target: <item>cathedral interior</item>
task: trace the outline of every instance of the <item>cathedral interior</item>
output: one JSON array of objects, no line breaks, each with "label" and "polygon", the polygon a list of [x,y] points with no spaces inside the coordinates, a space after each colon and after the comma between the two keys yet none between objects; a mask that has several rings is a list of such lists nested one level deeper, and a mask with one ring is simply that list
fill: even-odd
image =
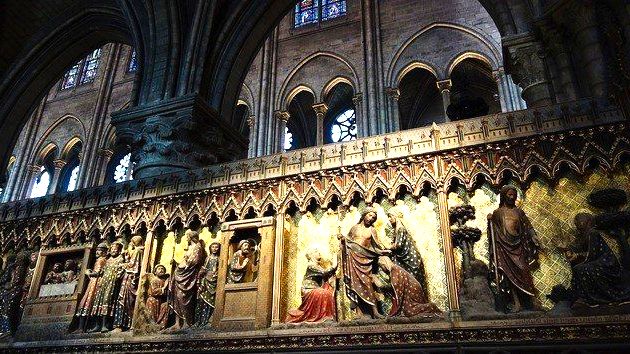
[{"label": "cathedral interior", "polygon": [[624,0],[133,0],[7,0],[0,3],[0,350],[8,352],[268,352],[577,353],[628,352],[630,345],[630,4]]}]

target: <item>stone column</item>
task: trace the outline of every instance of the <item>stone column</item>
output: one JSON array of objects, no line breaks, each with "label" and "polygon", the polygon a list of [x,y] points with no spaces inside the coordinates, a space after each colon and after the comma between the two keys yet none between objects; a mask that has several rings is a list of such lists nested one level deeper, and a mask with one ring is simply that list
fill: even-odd
[{"label": "stone column", "polygon": [[386,94],[388,98],[388,113],[390,118],[391,130],[394,131],[400,131],[400,121],[399,102],[400,92],[398,88],[390,88],[392,87],[386,89]]},{"label": "stone column", "polygon": [[492,73],[497,84],[502,112],[509,112],[524,109],[526,108],[526,104],[520,95],[520,88],[512,81],[510,76],[506,74],[502,67]]},{"label": "stone column", "polygon": [[284,152],[285,134],[285,130],[287,126],[287,123],[290,117],[290,113],[287,111],[277,111],[274,115],[278,122],[277,140],[278,144],[277,149],[278,152]]},{"label": "stone column", "polygon": [[521,86],[523,90],[522,95],[527,104],[527,106],[533,108],[550,105],[554,103],[551,89],[546,70],[545,55],[543,48],[540,42],[536,41],[530,36],[520,36],[515,38],[511,38],[504,40],[503,44],[509,55],[511,73],[516,82]]},{"label": "stone column", "polygon": [[317,129],[316,140],[317,146],[322,146],[324,139],[324,119],[326,114],[328,110],[328,106],[324,103],[318,103],[312,106],[316,114],[317,120]]},{"label": "stone column", "polygon": [[445,121],[446,122],[450,121],[449,116],[448,118],[447,110],[450,104],[450,90],[452,86],[452,82],[449,78],[445,80],[435,82],[441,94],[443,103],[443,105]]},{"label": "stone column", "polygon": [[106,183],[105,179],[107,178],[107,171],[112,157],[114,153],[114,151],[110,149],[99,149],[98,153],[98,157],[99,161],[98,164],[99,167],[98,174],[96,177],[97,185],[102,185]]},{"label": "stone column", "polygon": [[367,104],[367,110],[366,112],[369,123],[367,127],[366,136],[382,134],[387,132],[387,118],[385,113],[381,106],[384,105],[384,92],[381,43],[380,38],[380,18],[379,1],[373,0],[361,0],[362,39],[363,47],[365,78],[365,100]]},{"label": "stone column", "polygon": [[60,175],[64,167],[66,166],[67,162],[63,160],[59,159],[53,161],[54,167],[54,171],[51,177],[51,181],[48,189],[47,194],[52,194],[56,193],[58,186]]},{"label": "stone column", "polygon": [[364,133],[366,126],[368,123],[364,120],[363,107],[362,103],[363,99],[363,95],[360,93],[358,93],[352,98],[355,110],[355,116],[357,127],[357,138],[365,137]]},{"label": "stone column", "polygon": [[547,25],[543,34],[545,38],[545,43],[553,56],[557,74],[556,85],[556,98],[565,101],[572,101],[577,99],[577,87],[574,78],[574,72],[570,54],[567,48],[567,39],[557,30]]},{"label": "stone column", "polygon": [[580,55],[581,67],[585,75],[586,82],[592,96],[600,98],[607,98],[607,74],[606,61],[600,39],[600,32],[598,26],[597,12],[594,4],[597,1],[575,1],[569,7],[567,13],[564,13],[561,19],[574,35],[575,41],[575,45],[580,49],[576,51]]},{"label": "stone column", "polygon": [[190,95],[152,103],[112,113],[112,123],[116,128],[118,139],[132,142],[131,149],[136,159],[134,178],[141,178],[183,171],[233,159],[247,149],[247,140],[227,123],[218,117],[217,113],[207,105],[205,100],[196,95]]},{"label": "stone column", "polygon": [[247,120],[247,123],[249,127],[249,136],[248,153],[247,157],[250,158],[256,157],[257,155],[256,151],[257,151],[256,131],[254,130],[256,126],[256,118],[254,115],[250,115]]}]

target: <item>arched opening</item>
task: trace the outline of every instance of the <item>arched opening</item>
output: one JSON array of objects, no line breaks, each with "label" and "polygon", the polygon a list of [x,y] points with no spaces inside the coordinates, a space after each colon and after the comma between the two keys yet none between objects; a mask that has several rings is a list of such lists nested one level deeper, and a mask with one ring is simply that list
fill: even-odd
[{"label": "arched opening", "polygon": [[29,198],[35,198],[42,197],[49,194],[51,183],[54,177],[55,169],[54,161],[57,155],[57,148],[53,147],[48,150],[39,162],[39,171],[35,171],[33,179],[31,181],[31,186],[29,194]]},{"label": "arched opening", "polygon": [[66,156],[62,156],[66,163],[62,170],[61,169],[59,180],[56,191],[73,191],[77,189],[78,183],[78,178],[80,163],[80,156],[82,148],[82,142],[78,141],[66,152]]},{"label": "arched opening", "polygon": [[[313,106],[315,102],[315,98],[312,93],[305,91],[301,91],[293,97],[293,99],[289,102],[288,109],[290,117],[287,122],[287,129],[286,134],[291,134],[291,142],[290,149],[284,150],[290,150],[308,147],[316,145],[317,133],[317,118]],[[285,149],[287,146],[287,140],[285,135]]]},{"label": "arched opening", "polygon": [[415,68],[406,74],[400,81],[399,88],[400,92],[399,105],[400,129],[402,130],[415,128],[445,121],[443,105],[441,96],[437,86],[437,78],[429,71],[423,68]]},{"label": "arched opening", "polygon": [[447,109],[448,118],[453,121],[481,116],[489,114],[501,112],[501,108],[497,83],[493,77],[492,68],[485,62],[481,60],[473,58],[466,58],[457,64],[453,69],[451,76],[452,86],[450,92],[450,104]]},{"label": "arched opening", "polygon": [[332,87],[325,98],[328,109],[324,122],[324,143],[333,143],[354,140],[357,138],[357,133],[356,110],[353,102],[354,90],[349,84],[342,82]]}]

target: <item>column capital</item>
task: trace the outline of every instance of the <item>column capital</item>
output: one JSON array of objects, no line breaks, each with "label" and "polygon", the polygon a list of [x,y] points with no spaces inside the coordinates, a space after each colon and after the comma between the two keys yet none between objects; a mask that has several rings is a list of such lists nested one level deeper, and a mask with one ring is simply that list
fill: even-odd
[{"label": "column capital", "polygon": [[392,99],[394,100],[398,100],[400,96],[400,92],[399,88],[393,87],[389,87],[385,89],[386,94]]},{"label": "column capital", "polygon": [[256,120],[254,115],[250,115],[247,119],[247,123],[250,129],[252,129],[254,127],[255,123]]},{"label": "column capital", "polygon": [[106,148],[102,148],[98,150],[98,155],[106,159],[106,160],[110,160],[112,157],[114,153],[114,151],[110,149]]},{"label": "column capital", "polygon": [[352,100],[355,106],[355,107],[359,105],[362,101],[363,100],[363,96],[362,93],[358,93],[353,96]]},{"label": "column capital", "polygon": [[506,75],[505,71],[503,67],[500,67],[496,70],[492,71],[493,78],[497,81],[502,80],[500,79]]},{"label": "column capital", "polygon": [[450,90],[452,86],[452,82],[450,79],[446,79],[446,80],[437,81],[436,84],[437,88],[441,91],[440,92],[446,91],[450,91]]},{"label": "column capital", "polygon": [[328,107],[326,103],[322,102],[323,103],[317,103],[312,106],[312,107],[317,115],[319,116],[321,114],[322,116],[326,114],[328,110]]},{"label": "column capital", "polygon": [[41,165],[33,164],[28,164],[26,167],[27,171],[31,172],[32,173],[39,172],[42,166]]},{"label": "column capital", "polygon": [[288,121],[290,117],[290,113],[287,111],[275,111],[274,113],[274,117],[280,121],[284,122],[286,124]]},{"label": "column capital", "polygon": [[61,159],[57,159],[53,161],[53,164],[56,170],[60,170],[67,165],[67,161]]}]

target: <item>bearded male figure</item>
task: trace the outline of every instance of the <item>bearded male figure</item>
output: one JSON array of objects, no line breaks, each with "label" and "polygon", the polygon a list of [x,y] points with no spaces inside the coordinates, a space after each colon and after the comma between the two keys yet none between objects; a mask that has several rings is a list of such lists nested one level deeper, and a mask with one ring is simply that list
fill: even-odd
[{"label": "bearded male figure", "polygon": [[199,237],[199,232],[188,230],[185,235],[188,241],[188,248],[181,263],[177,263],[173,260],[175,267],[174,273],[171,278],[171,297],[169,305],[174,314],[175,320],[175,324],[170,328],[173,330],[189,327],[194,323],[194,319],[198,288],[197,284],[198,276],[200,270],[206,257],[205,247],[203,242]]},{"label": "bearded male figure", "polygon": [[522,209],[516,206],[517,194],[516,188],[512,186],[504,186],[500,193],[500,206],[493,213],[488,215],[490,275],[490,281],[495,293],[495,305],[497,310],[505,312],[519,312],[521,308],[534,309],[534,302],[535,290],[531,272],[535,265],[539,247],[535,231],[525,213]]},{"label": "bearded male figure", "polygon": [[347,237],[342,237],[341,239],[343,270],[344,281],[346,285],[346,293],[352,304],[352,308],[357,310],[361,314],[368,314],[373,318],[382,318],[383,316],[379,313],[377,303],[377,295],[373,282],[372,274],[375,274],[378,268],[377,264],[379,256],[388,255],[392,252],[383,248],[377,241],[376,229],[373,226],[377,218],[376,210],[372,208],[366,208],[362,213],[359,222],[351,228]]}]

